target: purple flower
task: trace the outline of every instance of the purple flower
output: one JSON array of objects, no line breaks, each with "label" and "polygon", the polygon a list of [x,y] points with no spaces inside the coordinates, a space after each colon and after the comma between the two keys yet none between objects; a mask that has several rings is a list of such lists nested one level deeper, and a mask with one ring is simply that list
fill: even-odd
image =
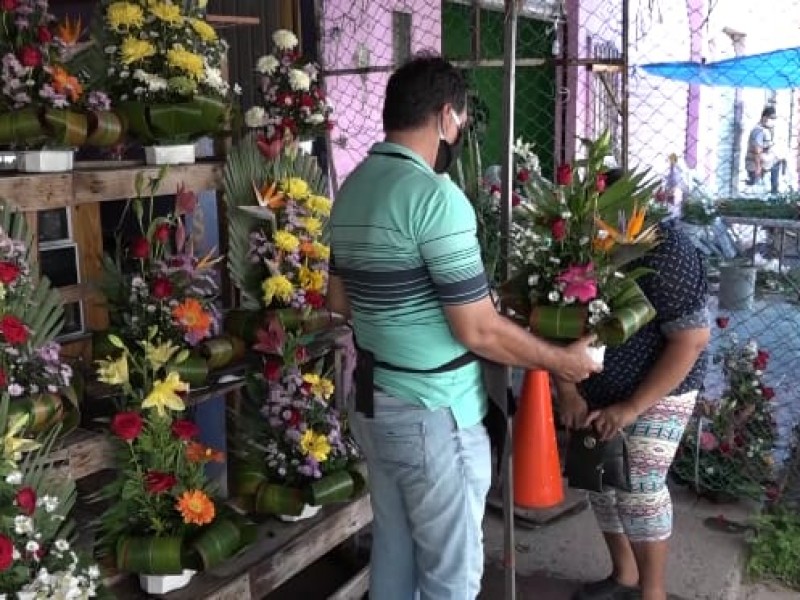
[{"label": "purple flower", "polygon": [[111,101],[108,95],[102,91],[92,90],[87,97],[87,105],[91,110],[100,111],[108,111],[111,107]]}]

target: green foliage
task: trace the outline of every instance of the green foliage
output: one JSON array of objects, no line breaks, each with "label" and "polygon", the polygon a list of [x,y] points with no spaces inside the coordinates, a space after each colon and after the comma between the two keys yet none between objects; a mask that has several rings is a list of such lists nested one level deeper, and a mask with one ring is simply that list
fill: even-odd
[{"label": "green foliage", "polygon": [[750,554],[747,565],[747,572],[752,578],[777,580],[796,589],[800,589],[800,513],[784,510],[777,510],[760,516],[755,521],[755,535],[749,540]]}]

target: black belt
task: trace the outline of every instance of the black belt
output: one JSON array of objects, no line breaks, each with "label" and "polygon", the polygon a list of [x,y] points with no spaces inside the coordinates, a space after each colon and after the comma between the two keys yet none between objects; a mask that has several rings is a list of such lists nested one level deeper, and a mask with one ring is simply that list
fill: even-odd
[{"label": "black belt", "polygon": [[374,371],[376,367],[397,372],[416,374],[434,374],[452,371],[478,360],[478,356],[471,351],[467,352],[440,366],[430,369],[418,369],[397,366],[383,361],[376,361],[373,353],[359,347],[356,343],[357,361],[355,376],[356,384],[356,398],[355,409],[369,419],[374,417]]}]

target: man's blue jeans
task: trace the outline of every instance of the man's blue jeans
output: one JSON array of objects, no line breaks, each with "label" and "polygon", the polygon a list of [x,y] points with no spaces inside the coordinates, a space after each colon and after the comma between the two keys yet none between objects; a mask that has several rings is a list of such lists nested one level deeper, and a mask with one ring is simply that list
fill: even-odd
[{"label": "man's blue jeans", "polygon": [[352,430],[367,460],[372,507],[374,512],[370,581],[370,598],[381,600],[474,600],[479,592],[484,563],[482,525],[486,497],[491,483],[491,460],[489,439],[482,424],[459,430],[450,411],[446,409],[432,411],[375,391],[375,418],[369,419],[354,411],[349,412]]}]

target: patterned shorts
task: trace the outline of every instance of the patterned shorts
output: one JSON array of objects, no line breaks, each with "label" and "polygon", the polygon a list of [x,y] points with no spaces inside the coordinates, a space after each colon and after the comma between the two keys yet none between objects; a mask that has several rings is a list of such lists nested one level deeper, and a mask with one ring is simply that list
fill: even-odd
[{"label": "patterned shorts", "polygon": [[666,483],[666,478],[685,428],[694,408],[698,392],[693,391],[679,395],[666,397],[642,414],[636,422],[627,429],[629,448],[632,489],[630,493],[614,490],[601,494],[590,493],[590,500],[601,530],[608,533],[625,533],[632,542],[652,542],[669,539],[672,529],[672,502]]}]

